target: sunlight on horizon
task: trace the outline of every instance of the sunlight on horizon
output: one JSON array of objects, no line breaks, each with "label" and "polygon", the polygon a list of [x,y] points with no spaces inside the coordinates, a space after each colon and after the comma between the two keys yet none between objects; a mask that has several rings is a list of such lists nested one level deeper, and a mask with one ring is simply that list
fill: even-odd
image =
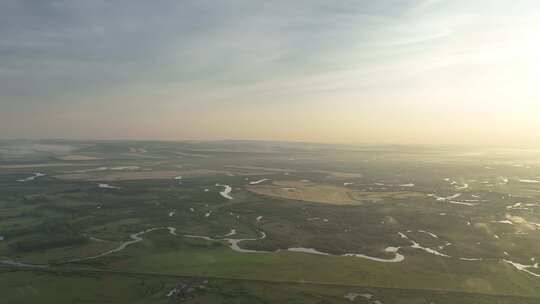
[{"label": "sunlight on horizon", "polygon": [[0,138],[165,139],[256,139],[351,143],[468,144],[528,147],[540,145],[540,95],[537,85],[540,75],[540,42],[536,37],[540,29],[540,5],[534,1],[388,1],[348,2],[329,4],[324,1],[290,3],[283,1],[268,3],[253,1],[233,9],[230,2],[184,1],[165,1],[156,5],[137,0],[129,5],[107,1],[89,6],[81,2],[47,1],[34,13],[32,3],[8,1],[0,5],[4,19],[0,47]]}]

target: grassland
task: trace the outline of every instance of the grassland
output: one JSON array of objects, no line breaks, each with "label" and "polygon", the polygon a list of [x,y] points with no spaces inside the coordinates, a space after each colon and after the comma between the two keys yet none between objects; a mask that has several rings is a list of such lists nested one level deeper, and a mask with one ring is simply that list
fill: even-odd
[{"label": "grassland", "polygon": [[[168,303],[182,301],[193,303],[348,303],[347,294],[372,294],[372,299],[355,296],[354,303],[537,303],[540,299],[540,271],[535,265],[540,253],[540,184],[525,182],[540,178],[539,154],[533,151],[486,151],[481,158],[454,148],[365,147],[316,146],[299,144],[236,142],[171,143],[165,142],[54,142],[28,143],[0,142],[0,261],[0,292],[9,303]],[[193,286],[193,291],[180,296],[165,296],[178,285]],[[252,239],[238,243],[239,249],[261,252],[249,253],[232,250],[231,240]],[[49,266],[41,268],[7,265],[5,261]],[[378,261],[391,259],[397,254],[403,255],[403,261],[392,263]],[[312,253],[290,252],[290,248],[299,248]],[[225,197],[223,185],[231,186],[231,192]],[[28,147],[28,153],[11,153]],[[184,235],[196,235],[207,239],[188,238]],[[112,188],[99,186],[104,182],[111,183]],[[92,158],[73,159],[73,154]]]},{"label": "grassland", "polygon": [[360,205],[363,201],[372,202],[377,202],[392,199],[398,199],[417,198],[425,195],[421,193],[408,191],[363,191],[353,190],[346,187],[314,183],[307,181],[276,181],[269,185],[249,185],[245,189],[257,194],[294,201],[301,201],[339,205]]}]

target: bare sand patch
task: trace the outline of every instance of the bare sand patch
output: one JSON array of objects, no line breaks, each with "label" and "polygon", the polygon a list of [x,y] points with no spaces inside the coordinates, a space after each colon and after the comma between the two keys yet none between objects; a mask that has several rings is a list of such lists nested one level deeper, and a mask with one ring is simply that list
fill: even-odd
[{"label": "bare sand patch", "polygon": [[338,205],[360,205],[364,202],[376,202],[388,199],[401,199],[415,197],[424,197],[422,193],[404,191],[392,192],[373,192],[359,191],[340,186],[329,185],[300,181],[277,181],[271,184],[260,185],[250,185],[246,186],[247,190],[257,194],[286,199]]},{"label": "bare sand patch", "polygon": [[287,199],[321,203],[340,205],[344,205],[361,204],[353,198],[351,189],[330,185],[326,185],[296,181],[277,181],[269,185],[250,185],[246,186],[247,190],[258,194],[281,198]]},{"label": "bare sand patch", "polygon": [[225,173],[224,172],[204,169],[195,169],[197,170],[173,171],[136,171],[96,172],[80,174],[67,174],[55,176],[57,178],[67,180],[77,180],[100,181],[110,181],[137,180],[150,180],[169,179],[173,179],[178,176],[184,177],[213,175]]},{"label": "bare sand patch", "polygon": [[319,171],[314,171],[312,172],[327,174],[330,176],[337,178],[362,178],[363,176],[364,175],[360,173],[344,172],[335,171],[317,170]]},{"label": "bare sand patch", "polygon": [[68,161],[86,161],[97,160],[101,160],[104,158],[93,157],[95,156],[77,155],[68,155],[66,156],[58,157],[58,159]]},{"label": "bare sand patch", "polygon": [[425,194],[419,192],[405,191],[397,191],[379,192],[357,191],[353,191],[353,196],[356,200],[363,201],[379,202],[388,199],[401,199],[414,198],[425,197]]},{"label": "bare sand patch", "polygon": [[[252,166],[232,165],[228,165],[224,167],[235,169],[252,171],[255,170],[264,172],[279,173],[293,173],[299,171],[289,168],[280,168],[270,167]],[[308,172],[325,174],[331,177],[338,178],[362,178],[364,174],[352,172],[331,171],[327,170],[313,170]]]},{"label": "bare sand patch", "polygon": [[147,153],[147,150],[143,149],[144,148],[133,147],[129,147],[129,152],[132,153]]},{"label": "bare sand patch", "polygon": [[232,165],[228,165],[224,167],[231,168],[245,170],[255,170],[259,171],[276,172],[294,172],[296,171],[292,169],[282,168],[263,167],[257,166],[248,166]]}]

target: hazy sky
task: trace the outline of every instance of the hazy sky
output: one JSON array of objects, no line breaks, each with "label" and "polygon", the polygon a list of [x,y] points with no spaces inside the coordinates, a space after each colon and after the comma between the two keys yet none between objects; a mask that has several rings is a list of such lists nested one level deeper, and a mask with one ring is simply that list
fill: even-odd
[{"label": "hazy sky", "polygon": [[353,143],[494,144],[513,146],[540,146],[540,0],[379,0],[375,1],[283,0],[158,0],[0,0],[0,138],[203,139],[258,139]]}]

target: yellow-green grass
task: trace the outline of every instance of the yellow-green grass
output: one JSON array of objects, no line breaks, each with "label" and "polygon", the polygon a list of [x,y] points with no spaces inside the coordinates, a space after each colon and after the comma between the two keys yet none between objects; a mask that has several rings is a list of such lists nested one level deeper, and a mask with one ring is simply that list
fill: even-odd
[{"label": "yellow-green grass", "polygon": [[310,282],[340,285],[354,285],[392,288],[442,290],[489,294],[516,295],[540,297],[540,280],[516,269],[501,261],[494,260],[478,262],[464,261],[430,255],[413,249],[405,249],[406,260],[402,263],[382,263],[359,258],[349,257],[322,256],[290,252],[268,253],[237,253],[223,246],[198,248],[191,246],[182,246],[173,250],[161,250],[148,244],[143,244],[131,250],[133,257],[121,264],[122,269],[184,275],[191,275],[272,281]]},{"label": "yellow-green grass", "polygon": [[276,181],[269,185],[249,185],[245,188],[251,192],[261,195],[290,200],[302,201],[338,205],[361,205],[363,201],[368,201],[375,202],[387,199],[400,199],[424,197],[425,195],[421,193],[406,191],[384,192],[372,192],[352,190],[346,187],[308,182],[296,181]]}]

